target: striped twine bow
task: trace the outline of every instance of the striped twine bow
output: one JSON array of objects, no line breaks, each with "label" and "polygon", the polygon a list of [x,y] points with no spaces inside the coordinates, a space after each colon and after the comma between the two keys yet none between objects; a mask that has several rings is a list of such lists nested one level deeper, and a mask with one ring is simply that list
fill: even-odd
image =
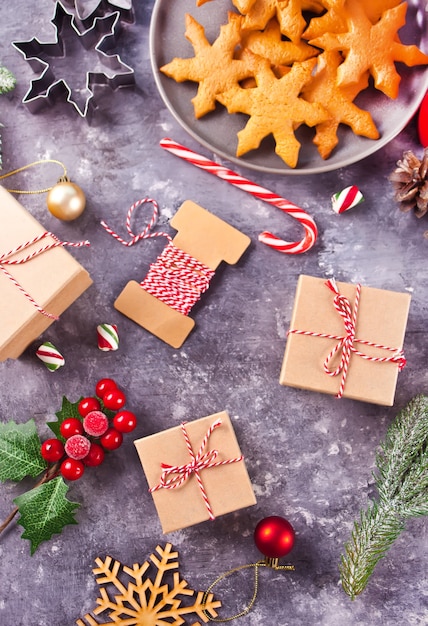
[{"label": "striped twine bow", "polygon": [[[122,244],[128,247],[132,246],[142,239],[152,238],[161,236],[167,238],[171,243],[172,239],[168,234],[163,232],[153,233],[150,232],[157,222],[159,213],[158,203],[153,198],[146,197],[135,202],[128,210],[125,225],[130,238],[129,240],[125,240],[121,237],[102,219],[101,224],[106,231],[114,238]],[[153,212],[151,220],[148,223],[145,229],[140,233],[136,235],[133,232],[131,228],[131,221],[133,213],[139,206],[147,203],[151,203],[153,207]]]},{"label": "striped twine bow", "polygon": [[[46,231],[4,254],[0,255],[0,269],[5,275],[31,303],[40,313],[53,320],[58,320],[59,317],[44,310],[8,270],[4,266],[12,266],[25,264],[34,258],[52,249],[59,247],[73,247],[77,248],[90,245],[89,241],[74,242],[62,241],[50,232]],[[43,240],[48,237],[50,237],[54,240],[30,253],[25,257],[17,259],[10,258],[27,249],[31,246]]]},{"label": "striped twine bow", "polygon": [[[291,334],[297,334],[332,339],[338,342],[330,352],[323,363],[323,368],[326,374],[330,376],[336,376],[342,374],[338,392],[336,398],[342,398],[344,392],[351,356],[353,354],[369,361],[383,363],[390,362],[397,363],[400,372],[405,366],[406,362],[403,351],[399,348],[394,348],[362,339],[356,338],[356,327],[361,289],[361,285],[357,283],[356,288],[355,301],[353,311],[350,301],[340,293],[334,279],[329,279],[325,284],[335,295],[333,302],[335,308],[338,313],[342,317],[346,334],[343,336],[291,329],[287,332]],[[381,350],[392,352],[392,356],[373,356],[365,354],[356,348],[355,344],[360,344],[372,347]],[[334,369],[330,368],[331,363],[336,354],[341,352],[341,358],[338,366]]]},{"label": "striped twine bow", "polygon": [[[171,236],[164,232],[150,232],[157,222],[159,210],[157,202],[153,199],[146,197],[134,203],[128,210],[126,220],[126,229],[131,239],[125,240],[102,220],[101,224],[107,232],[123,245],[129,247],[137,243],[141,240],[156,237],[165,237],[169,242],[155,262],[151,264],[147,276],[139,283],[144,290],[170,307],[184,315],[188,315],[191,309],[209,287],[210,281],[216,272],[189,254],[178,248],[173,244]],[[145,203],[151,203],[153,207],[153,214],[151,219],[144,230],[138,234],[134,234],[131,228],[131,221],[132,215],[136,208]]]},{"label": "striped twine bow", "polygon": [[151,493],[161,489],[174,489],[178,488],[182,485],[194,474],[201,494],[211,520],[215,519],[206,491],[201,479],[200,472],[205,469],[226,465],[242,461],[244,457],[242,455],[238,457],[221,461],[216,461],[219,454],[217,450],[206,450],[209,439],[214,430],[222,424],[221,419],[217,419],[209,428],[206,433],[196,455],[194,452],[184,423],[181,424],[181,428],[191,460],[189,463],[181,465],[170,465],[165,463],[161,463],[162,472],[159,484],[149,489]]}]

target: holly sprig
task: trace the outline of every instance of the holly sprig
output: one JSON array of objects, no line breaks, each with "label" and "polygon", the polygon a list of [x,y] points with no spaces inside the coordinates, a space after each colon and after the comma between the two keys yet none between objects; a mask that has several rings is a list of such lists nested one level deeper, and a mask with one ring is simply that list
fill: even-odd
[{"label": "holly sprig", "polygon": [[[35,486],[14,499],[15,507],[0,527],[0,533],[9,525],[19,512],[20,517],[18,523],[25,529],[21,537],[30,540],[30,550],[32,555],[41,543],[48,540],[55,534],[60,534],[66,525],[78,523],[74,517],[75,511],[81,505],[67,498],[69,487],[64,479],[74,481],[81,477],[86,467],[95,467],[104,461],[104,453],[118,448],[122,442],[123,433],[131,432],[136,426],[136,416],[129,411],[120,410],[127,400],[124,393],[119,390],[112,379],[101,379],[96,386],[97,398],[91,397],[81,398],[73,403],[64,395],[61,408],[56,414],[57,420],[46,423],[56,438],[41,442],[33,418],[22,424],[11,421],[0,425],[0,483],[8,480],[18,482],[29,477],[39,479]],[[71,421],[80,425],[80,434],[74,435],[64,428]],[[95,421],[86,422],[92,414],[105,429],[97,435],[93,432]],[[86,455],[80,456],[82,439],[87,448]],[[77,445],[71,441],[77,436]]]},{"label": "holly sprig", "polygon": [[428,515],[428,396],[418,395],[400,412],[388,430],[384,441],[380,444],[376,459],[377,470],[374,475],[379,499],[372,502],[365,511],[361,511],[359,520],[355,521],[351,538],[345,545],[345,553],[341,558],[340,570],[342,586],[345,592],[353,599],[364,591],[377,564],[384,556],[404,529],[406,521],[412,517]]},{"label": "holly sprig", "polygon": [[28,422],[21,424],[11,421],[5,424],[0,424],[0,482],[8,480],[18,482],[28,477],[40,477],[36,485],[13,500],[15,507],[5,521],[0,526],[0,533],[5,529],[18,513],[20,514],[19,523],[24,529],[22,537],[29,540],[31,555],[35,552],[40,543],[51,538],[54,533],[61,533],[66,524],[77,524],[72,512],[81,505],[67,499],[66,495],[69,488],[59,473],[60,464],[56,463],[50,466],[43,458],[41,452],[41,441],[36,429],[35,421],[31,418]]}]

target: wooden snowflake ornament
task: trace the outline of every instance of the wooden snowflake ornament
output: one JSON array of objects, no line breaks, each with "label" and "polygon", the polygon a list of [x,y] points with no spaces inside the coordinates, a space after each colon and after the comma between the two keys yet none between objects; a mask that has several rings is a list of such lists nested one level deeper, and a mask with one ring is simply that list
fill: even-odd
[{"label": "wooden snowflake ornament", "polygon": [[[131,567],[125,566],[108,556],[104,560],[96,558],[97,567],[92,570],[100,587],[100,596],[96,601],[98,606],[92,611],[94,615],[105,614],[108,618],[107,622],[99,622],[90,614],[86,614],[83,618],[76,621],[77,626],[107,626],[111,624],[120,624],[124,626],[179,626],[186,623],[183,616],[194,614],[202,621],[191,622],[191,626],[198,626],[209,621],[206,613],[213,617],[217,616],[216,609],[221,606],[221,602],[213,600],[213,594],[207,594],[201,591],[197,592],[188,588],[188,582],[181,578],[178,571],[172,572],[172,585],[167,578],[168,572],[179,568],[178,552],[174,551],[171,543],[167,543],[164,548],[157,546],[156,551],[159,557],[154,553],[141,565],[135,564]],[[193,604],[183,603],[183,597],[190,598],[196,594]],[[153,578],[145,574],[152,564],[155,570]],[[123,581],[124,576],[118,577],[122,573],[129,579],[126,585]]]}]

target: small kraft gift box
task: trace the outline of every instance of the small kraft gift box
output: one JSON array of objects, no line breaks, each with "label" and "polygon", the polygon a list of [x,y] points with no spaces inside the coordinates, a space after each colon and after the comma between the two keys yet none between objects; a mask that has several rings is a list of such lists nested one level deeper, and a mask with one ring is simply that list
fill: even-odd
[{"label": "small kraft gift box", "polygon": [[28,346],[33,341],[91,285],[92,281],[87,271],[64,249],[64,245],[79,247],[87,242],[72,244],[61,242],[47,231],[10,193],[0,186],[0,361],[18,358]]},{"label": "small kraft gift box", "polygon": [[256,500],[250,480],[228,412],[223,411],[134,441],[161,524],[164,534],[177,530],[256,504]]},{"label": "small kraft gift box", "polygon": [[298,281],[294,305],[280,377],[280,384],[334,395],[386,406],[393,406],[398,374],[406,363],[402,349],[411,299],[409,294],[324,279],[301,274]]}]

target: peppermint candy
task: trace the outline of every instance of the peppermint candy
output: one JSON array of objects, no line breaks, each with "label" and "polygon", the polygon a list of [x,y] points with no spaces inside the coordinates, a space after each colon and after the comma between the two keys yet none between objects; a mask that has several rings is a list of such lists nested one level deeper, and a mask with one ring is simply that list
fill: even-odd
[{"label": "peppermint candy", "polygon": [[36,352],[36,356],[43,362],[49,371],[55,371],[61,367],[65,364],[65,360],[61,353],[57,349],[51,342],[45,342],[40,346]]},{"label": "peppermint candy", "polygon": [[114,351],[118,349],[119,345],[119,338],[117,330],[117,325],[111,324],[101,324],[97,326],[97,330],[98,348],[103,351]]},{"label": "peppermint candy", "polygon": [[340,214],[364,201],[364,197],[356,185],[352,185],[339,192],[334,194],[331,199],[332,203],[332,208],[335,213]]}]

